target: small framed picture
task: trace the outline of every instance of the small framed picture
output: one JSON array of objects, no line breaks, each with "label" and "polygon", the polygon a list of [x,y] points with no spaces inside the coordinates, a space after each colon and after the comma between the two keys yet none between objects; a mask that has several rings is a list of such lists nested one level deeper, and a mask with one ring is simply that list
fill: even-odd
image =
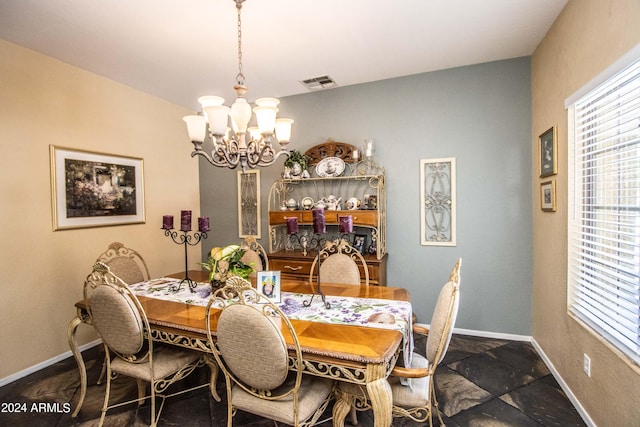
[{"label": "small framed picture", "polygon": [[376,210],[377,208],[377,195],[372,194],[368,194],[366,195],[365,196],[365,205],[366,209],[371,210]]},{"label": "small framed picture", "polygon": [[555,180],[554,180],[541,183],[541,190],[540,188],[541,196],[541,207],[542,211],[552,212],[556,212],[556,186]]},{"label": "small framed picture", "polygon": [[356,234],[355,233],[354,238],[353,247],[357,250],[362,254],[364,254],[365,249],[366,245],[366,235]]},{"label": "small framed picture", "polygon": [[268,298],[272,302],[280,303],[281,297],[281,271],[258,271],[256,283],[258,293]]},{"label": "small framed picture", "polygon": [[540,177],[545,177],[557,174],[557,130],[555,125],[539,136],[539,153]]}]

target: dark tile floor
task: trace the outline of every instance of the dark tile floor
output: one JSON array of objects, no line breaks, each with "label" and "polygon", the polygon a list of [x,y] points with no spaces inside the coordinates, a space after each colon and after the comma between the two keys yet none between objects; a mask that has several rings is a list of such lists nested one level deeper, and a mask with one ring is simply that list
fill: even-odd
[{"label": "dark tile floor", "polygon": [[[584,426],[585,424],[530,343],[454,335],[445,359],[438,369],[435,380],[442,415],[447,426],[501,427],[506,426]],[[72,420],[69,411],[73,409],[78,398],[79,378],[74,358],[70,358],[0,388],[0,426],[97,426],[104,393],[104,385],[95,385],[101,370],[102,355],[100,346],[85,352],[89,382],[87,397],[77,421]],[[168,399],[162,414],[160,426],[226,426],[226,411],[224,385],[220,378],[218,388],[224,403],[219,403],[212,399],[206,388]],[[137,410],[134,405],[108,411],[105,426],[142,426],[148,424],[150,417],[148,404]],[[243,427],[273,426],[274,422],[244,413],[238,413],[234,418],[234,426]],[[129,394],[135,395],[136,383],[126,378],[119,378],[114,381],[113,399]],[[359,412],[358,417],[360,427],[373,426],[373,418],[370,412]],[[206,382],[208,370],[204,369],[189,378],[193,385]],[[417,426],[422,424],[403,419],[394,419],[393,426]],[[416,350],[424,349],[424,341],[417,340]],[[331,420],[319,424],[323,427],[331,427]],[[326,417],[331,415],[329,407]]]}]

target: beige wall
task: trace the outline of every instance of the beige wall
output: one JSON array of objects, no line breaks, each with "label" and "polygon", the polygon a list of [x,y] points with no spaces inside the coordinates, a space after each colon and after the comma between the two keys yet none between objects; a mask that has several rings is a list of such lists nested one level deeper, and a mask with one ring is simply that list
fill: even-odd
[{"label": "beige wall", "polygon": [[[119,241],[140,251],[146,258],[152,275],[160,275],[184,269],[183,249],[169,241],[160,230],[162,214],[180,215],[178,210],[188,208],[199,214],[198,162],[190,157],[189,143],[181,117],[189,112],[178,106],[34,52],[0,40],[0,204],[0,218],[2,242],[0,260],[0,380],[69,350],[66,337],[67,324],[75,314],[74,303],[82,297],[82,284],[96,257],[113,241]],[[146,224],[59,231],[52,232],[49,154],[49,144],[143,158],[144,162]],[[80,326],[80,343],[96,339],[87,326]],[[200,256],[198,247],[193,249],[189,258],[194,267]]]},{"label": "beige wall", "polygon": [[[637,425],[640,412],[637,399],[640,394],[640,374],[567,314],[567,268],[567,112],[564,108],[564,99],[587,83],[634,46],[640,42],[640,2],[636,0],[570,0],[565,8],[532,56],[532,171],[534,248],[533,337],[540,345],[553,364],[595,423],[602,426],[626,426]],[[538,178],[538,135],[553,125],[558,125],[558,175],[551,178],[557,181],[558,206],[556,213],[545,213],[540,210],[539,184],[549,178]],[[591,357],[592,377],[588,378],[582,371],[583,352]]]}]

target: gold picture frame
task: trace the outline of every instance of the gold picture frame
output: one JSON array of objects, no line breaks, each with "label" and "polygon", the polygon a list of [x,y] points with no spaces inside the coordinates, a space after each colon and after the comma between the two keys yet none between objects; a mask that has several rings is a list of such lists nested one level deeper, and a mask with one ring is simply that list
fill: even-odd
[{"label": "gold picture frame", "polygon": [[538,153],[539,151],[539,177],[545,177],[555,175],[557,174],[557,126],[553,126],[539,136]]},{"label": "gold picture frame", "polygon": [[549,212],[556,212],[556,181],[552,180],[541,183],[540,187],[541,207],[542,211]]},{"label": "gold picture frame", "polygon": [[143,159],[61,147],[50,145],[50,154],[52,207],[53,230],[84,228],[145,223],[143,172]]}]

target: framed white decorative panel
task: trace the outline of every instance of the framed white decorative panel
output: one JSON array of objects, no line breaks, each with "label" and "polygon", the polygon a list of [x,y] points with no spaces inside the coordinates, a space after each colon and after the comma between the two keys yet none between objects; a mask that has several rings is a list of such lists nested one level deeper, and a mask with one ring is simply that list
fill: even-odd
[{"label": "framed white decorative panel", "polygon": [[260,170],[250,170],[243,173],[239,170],[237,174],[238,180],[238,215],[239,237],[244,238],[250,236],[257,238],[261,238],[260,201]]},{"label": "framed white decorative panel", "polygon": [[444,246],[456,246],[456,158],[450,158],[420,159],[420,165],[421,241],[421,245]]}]

